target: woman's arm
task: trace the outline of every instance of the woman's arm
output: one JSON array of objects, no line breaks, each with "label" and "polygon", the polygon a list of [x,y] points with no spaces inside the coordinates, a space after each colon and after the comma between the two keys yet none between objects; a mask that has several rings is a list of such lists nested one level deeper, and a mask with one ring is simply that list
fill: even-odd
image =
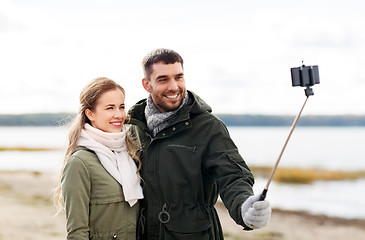
[{"label": "woman's arm", "polygon": [[85,239],[89,239],[89,212],[90,192],[91,186],[89,172],[83,160],[75,156],[71,156],[67,162],[64,169],[61,180],[62,192],[64,199],[67,223],[67,239],[75,239],[80,240]]}]

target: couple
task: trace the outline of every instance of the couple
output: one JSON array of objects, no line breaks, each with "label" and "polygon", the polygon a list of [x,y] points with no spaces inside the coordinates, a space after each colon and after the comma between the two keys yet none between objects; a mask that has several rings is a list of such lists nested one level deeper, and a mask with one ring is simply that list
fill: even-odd
[{"label": "couple", "polygon": [[[179,54],[170,49],[155,49],[143,59],[144,75],[142,85],[149,94],[147,99],[141,100],[130,109],[127,117],[124,101],[125,93],[123,88],[110,79],[104,78],[97,78],[84,88],[80,96],[80,110],[69,133],[69,143],[61,176],[58,194],[59,199],[64,203],[67,221],[67,239],[190,239],[223,239],[223,234],[217,213],[214,207],[219,194],[230,214],[237,224],[254,229],[262,228],[268,224],[271,213],[270,204],[266,201],[258,201],[259,196],[253,196],[254,179],[250,170],[240,155],[224,124],[211,113],[211,108],[193,92],[186,90],[183,66],[183,60]],[[131,124],[127,132],[124,123]]]}]

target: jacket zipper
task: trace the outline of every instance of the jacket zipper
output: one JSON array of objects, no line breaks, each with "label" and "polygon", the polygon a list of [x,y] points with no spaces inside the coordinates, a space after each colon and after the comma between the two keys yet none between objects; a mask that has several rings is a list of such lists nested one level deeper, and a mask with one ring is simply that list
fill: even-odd
[{"label": "jacket zipper", "polygon": [[[162,208],[162,209],[158,216],[158,220],[160,221],[160,228],[159,235],[159,239],[162,240],[164,239],[164,224],[170,221],[170,216],[168,212],[166,211],[167,207],[167,203],[163,201],[162,200],[162,192],[160,183],[159,164],[159,159],[157,156],[156,171],[158,172],[157,177],[158,186],[159,194],[159,202],[164,202]],[[147,159],[147,156],[149,151],[148,150],[154,141],[159,140],[159,138],[155,138],[150,135],[149,134],[150,141],[147,147],[146,156],[145,154],[145,159]],[[159,150],[157,150],[158,152],[159,154]]]}]

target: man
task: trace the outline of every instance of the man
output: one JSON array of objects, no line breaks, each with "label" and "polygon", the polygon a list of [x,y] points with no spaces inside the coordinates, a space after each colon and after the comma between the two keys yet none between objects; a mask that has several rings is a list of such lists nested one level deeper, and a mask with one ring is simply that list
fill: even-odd
[{"label": "man", "polygon": [[149,94],[148,98],[140,101],[130,109],[130,132],[140,146],[141,150],[140,155],[142,162],[141,176],[144,183],[143,187],[145,199],[141,204],[140,239],[162,239],[166,240],[175,239],[224,239],[218,215],[214,207],[219,194],[230,214],[237,224],[254,229],[266,226],[270,218],[271,211],[270,204],[266,201],[258,201],[258,196],[254,197],[252,187],[254,183],[253,175],[239,153],[237,148],[231,139],[225,125],[211,113],[211,108],[198,96],[194,93],[186,90],[183,66],[183,60],[179,54],[172,50],[166,49],[156,49],[147,55],[143,60],[144,74],[142,85]]}]

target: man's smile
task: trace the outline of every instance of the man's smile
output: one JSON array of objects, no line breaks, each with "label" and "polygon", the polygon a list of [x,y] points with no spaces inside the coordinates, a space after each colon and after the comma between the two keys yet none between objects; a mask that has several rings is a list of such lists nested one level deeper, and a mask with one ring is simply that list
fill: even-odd
[{"label": "man's smile", "polygon": [[178,98],[179,94],[174,94],[176,95],[165,95],[166,97],[170,99],[174,99]]}]

